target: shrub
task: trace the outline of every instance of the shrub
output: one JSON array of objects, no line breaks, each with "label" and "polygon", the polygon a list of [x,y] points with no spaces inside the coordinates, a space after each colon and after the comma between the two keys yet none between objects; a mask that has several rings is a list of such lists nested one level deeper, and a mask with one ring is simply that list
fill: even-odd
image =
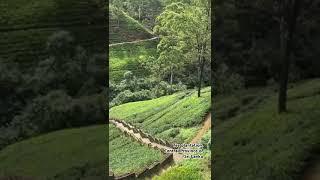
[{"label": "shrub", "polygon": [[217,94],[230,93],[243,88],[244,86],[244,78],[240,75],[236,73],[230,71],[227,65],[223,64],[218,67],[216,72],[214,72],[213,85],[214,90],[216,93]]}]

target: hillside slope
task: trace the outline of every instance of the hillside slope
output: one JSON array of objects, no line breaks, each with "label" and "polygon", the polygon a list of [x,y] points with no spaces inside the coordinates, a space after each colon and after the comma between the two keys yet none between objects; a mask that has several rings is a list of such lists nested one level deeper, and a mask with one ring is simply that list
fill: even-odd
[{"label": "hillside slope", "polygon": [[320,79],[315,79],[290,85],[288,92],[288,113],[277,114],[277,93],[273,91],[273,88],[253,89],[237,93],[228,97],[217,97],[214,104],[217,114],[213,117],[217,118],[214,133],[214,154],[215,162],[213,173],[215,179],[230,180],[254,179],[267,180],[271,179],[278,180],[286,180],[297,179],[301,174],[302,169],[309,163],[305,160],[314,155],[319,150],[320,138]]},{"label": "hillside slope", "polygon": [[144,27],[143,25],[136,20],[131,17],[124,12],[116,9],[112,6],[109,6],[109,44],[125,42],[152,38],[152,32]]},{"label": "hillside slope", "polygon": [[107,126],[103,125],[95,126],[82,128],[63,130],[36,137],[8,146],[0,152],[0,176],[13,175],[32,177],[43,179],[47,177],[52,178],[58,176],[54,179],[60,179],[58,177],[70,177],[66,179],[75,179],[86,175],[100,177],[94,179],[103,179],[105,172],[106,155],[103,153],[107,151],[106,138],[105,134]]},{"label": "hillside slope", "polygon": [[[105,11],[98,0],[70,0],[66,1],[60,0],[44,0],[40,1],[34,0],[2,0],[0,3],[1,12],[0,10],[0,59],[8,61],[13,60],[20,63],[23,66],[30,67],[46,56],[45,47],[47,39],[52,33],[62,29],[69,31],[74,35],[79,44],[94,52],[100,52],[104,51],[105,43],[107,40],[107,21],[105,17]],[[104,39],[100,37],[106,37]]]},{"label": "hillside slope", "polygon": [[118,118],[129,122],[148,133],[157,137],[173,142],[188,142],[195,136],[201,125],[206,115],[210,111],[211,103],[211,87],[202,89],[202,95],[199,99],[196,92],[192,90],[188,90],[184,92],[181,92],[151,100],[128,103],[114,107],[109,110],[109,118]]},{"label": "hillside slope", "polygon": [[126,173],[133,172],[137,172],[151,165],[157,161],[161,161],[165,156],[158,150],[151,148],[146,145],[142,145],[137,141],[129,137],[125,136],[123,132],[122,132],[113,125],[109,124],[109,167],[112,172],[117,176],[122,175]]}]

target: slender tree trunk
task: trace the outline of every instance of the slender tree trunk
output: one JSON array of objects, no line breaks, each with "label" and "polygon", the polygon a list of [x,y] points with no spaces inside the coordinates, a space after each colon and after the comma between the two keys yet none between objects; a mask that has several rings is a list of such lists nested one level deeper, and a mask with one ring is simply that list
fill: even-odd
[{"label": "slender tree trunk", "polygon": [[201,90],[203,75],[204,66],[205,60],[204,53],[205,49],[205,45],[201,45],[200,48],[201,46],[201,50],[199,47],[198,53],[199,53],[198,57],[199,65],[199,75],[198,90],[198,97],[202,96],[201,95]]},{"label": "slender tree trunk", "polygon": [[198,86],[198,97],[201,97],[201,90],[203,75],[205,60],[205,59],[203,56],[201,59],[200,70],[200,72]]},{"label": "slender tree trunk", "polygon": [[170,94],[172,94],[173,90],[172,88],[173,82],[173,69],[171,66],[170,73],[170,90],[171,88],[170,92],[171,90]]},{"label": "slender tree trunk", "polygon": [[138,9],[138,13],[139,21],[141,21],[141,6],[139,5]]},{"label": "slender tree trunk", "polygon": [[[289,60],[287,56],[286,58],[286,54],[285,52],[287,48],[286,45],[287,45],[286,34],[285,21],[284,16],[283,14],[280,20],[280,50],[282,62],[281,66],[281,70],[279,76],[279,87],[278,106],[278,111],[279,113],[284,112],[287,110],[286,107],[286,99],[287,93],[286,95],[288,78]],[[282,2],[282,11],[284,15],[284,2]]]},{"label": "slender tree trunk", "polygon": [[[300,8],[300,0],[294,0],[293,4],[288,3],[287,6],[289,6],[289,11],[290,9],[289,15],[287,18],[287,27],[285,23],[285,18],[283,14],[280,20],[280,28],[281,50],[281,57],[283,60],[283,62],[280,74],[279,87],[278,111],[279,113],[288,111],[287,110],[286,102],[287,100],[287,90],[288,78],[290,62],[290,56],[292,51],[293,37],[293,36],[295,32],[296,24]],[[286,7],[284,6],[286,6],[284,1],[282,1],[281,10],[284,15]]]}]

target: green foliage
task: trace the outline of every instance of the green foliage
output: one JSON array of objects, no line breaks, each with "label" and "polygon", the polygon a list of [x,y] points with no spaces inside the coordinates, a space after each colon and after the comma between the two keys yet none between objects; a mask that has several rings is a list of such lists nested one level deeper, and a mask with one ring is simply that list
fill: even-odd
[{"label": "green foliage", "polygon": [[[210,67],[211,57],[211,8],[210,1],[191,1],[190,3],[180,2],[175,2],[167,5],[164,10],[157,18],[157,24],[154,28],[154,32],[160,37],[160,42],[157,47],[158,51],[159,51],[158,64],[161,64],[160,73],[164,76],[170,76],[170,82],[172,82],[173,74],[184,69],[186,64],[191,64],[195,66],[194,70],[198,71],[197,85],[199,90],[201,89],[204,74],[206,74],[204,67],[208,65]],[[183,73],[187,75],[191,73]],[[159,73],[158,71],[153,73]]]},{"label": "green foliage", "polygon": [[82,46],[95,52],[100,52],[104,50],[105,40],[97,37],[105,37],[106,33],[105,28],[106,24],[104,11],[103,11],[95,0],[71,0],[67,1],[55,0],[45,0],[41,1],[33,0],[4,0],[0,2],[1,11],[0,14],[0,34],[2,38],[0,40],[0,58],[6,59],[20,63],[24,71],[29,70],[37,63],[46,57],[45,44],[49,36],[56,31],[60,30],[62,26],[66,30],[72,32],[77,40]]},{"label": "green foliage", "polygon": [[141,170],[149,166],[156,161],[159,161],[164,158],[162,153],[160,151],[150,148],[145,145],[141,145],[137,142],[129,137],[124,136],[124,135],[121,131],[114,127],[114,125],[109,125],[109,159],[109,164],[111,171],[117,175],[121,175],[130,172],[136,172]]},{"label": "green foliage", "polygon": [[111,5],[109,7],[109,44],[115,43],[126,42],[142,39],[147,39],[152,37],[152,35],[142,24],[135,20],[131,17],[121,10]]},{"label": "green foliage", "polygon": [[212,72],[213,74],[213,82],[215,82],[213,88],[215,93],[218,94],[227,94],[244,88],[244,80],[242,76],[238,74],[231,71],[230,70],[227,65],[223,64],[222,64],[218,66],[216,71]]},{"label": "green foliage", "polygon": [[11,175],[16,175],[38,177],[41,179],[48,177],[48,178],[64,172],[65,173],[73,167],[89,165],[97,168],[100,166],[101,169],[105,167],[105,156],[102,152],[106,152],[107,150],[105,133],[106,127],[104,124],[99,126],[95,126],[83,128],[64,130],[51,133],[33,138],[11,145],[0,151],[0,157],[1,161],[0,166],[0,176]]},{"label": "green foliage", "polygon": [[114,46],[110,47],[109,52],[109,58],[110,56],[109,63],[109,77],[111,81],[119,82],[123,77],[124,73],[127,71],[131,71],[135,76],[140,77],[144,77],[150,74],[140,59],[145,58],[152,56],[157,56],[156,49],[156,40],[152,40],[154,41],[148,41],[131,44],[126,44]]},{"label": "green foliage", "polygon": [[155,19],[162,9],[162,4],[161,0],[111,0],[109,3],[115,7],[124,11],[128,13],[128,15],[138,20],[147,26],[152,27],[154,24]]},{"label": "green foliage", "polygon": [[181,83],[177,84],[171,85],[165,82],[150,78],[136,78],[131,71],[128,71],[124,74],[124,78],[119,84],[109,83],[109,87],[110,91],[109,96],[110,100],[109,107],[111,107],[126,103],[151,99],[162,96],[174,93],[175,92],[186,90],[186,86]]},{"label": "green foliage", "polygon": [[212,146],[211,132],[211,128],[210,130],[206,132],[204,136],[202,138],[200,144],[203,144],[205,149],[211,150]]},{"label": "green foliage", "polygon": [[[266,82],[270,79],[278,80],[280,61],[279,18],[279,6],[276,1],[256,0],[258,1],[245,1],[239,2],[231,0],[213,2],[215,27],[215,63],[220,64],[225,64],[231,69],[232,73],[239,73],[244,79],[246,86],[266,85]],[[315,33],[320,25],[318,21],[318,13],[315,13],[319,7],[316,2],[310,3],[306,1],[301,2],[301,18],[297,24],[296,33],[294,36],[293,47],[294,45],[292,56],[290,60],[291,64],[289,74],[290,82],[295,82],[303,79],[319,77],[319,63],[318,59],[319,49],[312,47],[317,47],[319,43],[319,34]]]},{"label": "green foliage", "polygon": [[[170,138],[171,132],[160,134],[172,128],[188,128],[198,126],[200,125],[211,106],[211,88],[209,87],[202,90],[203,96],[198,98],[196,93],[193,91],[187,91],[173,94],[173,95],[166,96],[155,99],[145,101],[135,102],[125,104],[113,107],[109,111],[109,117],[119,118],[131,123],[149,133],[153,135],[159,136],[163,137],[168,140],[173,140]],[[174,140],[181,141],[180,135],[177,135],[178,138]],[[180,133],[184,133],[181,130]]]},{"label": "green foliage", "polygon": [[106,98],[104,94],[106,71],[101,65],[101,61],[105,57],[97,55],[90,56],[85,49],[80,46],[76,46],[74,37],[70,33],[63,31],[59,31],[48,38],[47,49],[49,57],[38,63],[32,74],[20,75],[21,69],[14,63],[5,63],[0,67],[7,69],[1,72],[0,81],[6,85],[1,87],[0,89],[4,96],[1,100],[0,104],[9,100],[13,101],[9,103],[4,103],[6,111],[2,112],[1,136],[0,143],[0,149],[9,144],[38,134],[60,129],[102,123],[105,116],[105,102]]},{"label": "green foliage", "polygon": [[193,180],[198,179],[209,180],[211,176],[211,170],[208,166],[208,164],[210,160],[210,156],[206,155],[205,155],[207,159],[198,159],[186,160],[179,164],[170,168],[160,175],[155,177],[154,180]]},{"label": "green foliage", "polygon": [[[288,94],[288,113],[277,114],[277,96],[274,92],[270,91],[254,89],[241,92],[237,96],[251,96],[255,93],[260,96],[267,93],[267,99],[257,104],[249,111],[238,113],[221,123],[216,124],[215,131],[214,152],[216,162],[214,168],[214,174],[217,179],[273,179],[277,180],[288,179],[296,179],[300,170],[304,167],[306,162],[304,161],[307,157],[312,156],[312,150],[316,148],[320,141],[320,129],[318,118],[320,114],[319,108],[320,98],[319,94],[320,90],[320,79],[312,80],[291,85]],[[233,103],[230,99],[218,98],[216,107],[217,111]],[[227,167],[229,173],[224,173]],[[224,100],[229,101],[222,105]]]}]

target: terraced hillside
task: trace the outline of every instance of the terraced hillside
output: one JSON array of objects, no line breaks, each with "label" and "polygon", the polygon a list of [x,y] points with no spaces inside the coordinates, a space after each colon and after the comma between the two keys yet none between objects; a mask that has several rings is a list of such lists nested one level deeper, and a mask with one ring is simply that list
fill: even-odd
[{"label": "terraced hillside", "polygon": [[107,151],[105,131],[107,126],[103,125],[100,125],[98,126],[94,126],[82,128],[63,130],[36,137],[8,146],[0,152],[0,176],[11,175],[16,175],[29,177],[33,177],[41,179],[47,178],[58,179],[74,179],[87,177],[93,179],[105,179],[106,174],[105,169],[106,158],[104,152]]},{"label": "terraced hillside", "polygon": [[126,12],[116,10],[113,6],[109,6],[109,44],[125,42],[128,42],[138,40],[147,39],[152,37],[152,32],[144,27],[143,25],[125,13]]},{"label": "terraced hillside", "polygon": [[[2,0],[0,3],[0,59],[9,61],[10,59],[29,67],[46,56],[45,49],[46,41],[49,35],[61,29],[69,31],[74,35],[79,44],[89,49],[89,51],[96,52],[102,52],[104,51],[107,35],[107,21],[105,17],[105,11],[103,8],[103,1],[93,0],[70,0],[66,1],[62,0],[44,0],[40,1],[34,0]],[[106,37],[105,39],[100,37]]]},{"label": "terraced hillside", "polygon": [[169,141],[177,143],[180,142],[190,142],[199,129],[206,115],[210,111],[211,103],[211,88],[210,87],[202,89],[202,96],[198,99],[197,94],[194,90],[190,90],[151,100],[128,103],[114,107],[109,110],[109,117],[121,119],[131,123],[135,126],[156,137],[162,138]]},{"label": "terraced hillside", "polygon": [[[189,90],[151,100],[128,103],[114,107],[109,110],[109,119],[115,118],[125,120],[141,130],[154,136],[161,139],[166,140],[172,143],[188,143],[192,141],[204,126],[203,122],[211,107],[211,87],[202,89],[202,96],[198,99],[196,90]],[[204,154],[206,158],[197,161],[191,160],[181,161],[176,161],[177,165],[175,165],[162,175],[155,178],[164,179],[168,179],[168,177],[175,179],[190,177],[191,178],[200,178],[210,179],[210,169],[208,165],[210,161],[211,154],[209,151]],[[211,138],[210,127],[208,131],[203,132],[198,142],[206,145]],[[111,140],[110,148],[122,152],[127,152],[125,147],[119,145],[119,143],[113,143]],[[119,165],[119,169],[124,169],[131,166],[130,160]],[[137,156],[138,162],[140,161],[139,152],[132,153],[133,148],[128,152],[131,156],[125,157],[129,160],[132,155]],[[109,131],[111,138],[115,132],[114,133],[112,129]],[[190,170],[191,166],[194,170]]]},{"label": "terraced hillside", "polygon": [[157,52],[157,49],[156,49],[158,41],[159,40],[155,39],[154,40],[139,42],[131,44],[125,44],[109,47],[109,79],[116,82],[120,81],[123,77],[124,73],[127,71],[132,71],[135,76],[140,77],[144,77],[148,74],[147,70],[143,68],[143,67],[139,61],[139,59],[147,58],[150,56],[156,56]]},{"label": "terraced hillside", "polygon": [[141,171],[141,169],[145,168],[157,161],[161,161],[165,156],[159,151],[141,144],[131,138],[126,136],[118,129],[114,125],[110,124],[109,127],[109,166],[113,173],[117,176],[125,174],[125,173]]},{"label": "terraced hillside", "polygon": [[227,96],[215,97],[214,108],[216,112],[214,116],[216,120],[214,136],[215,141],[214,146],[215,165],[213,170],[214,178],[219,179],[237,180],[248,179],[257,179],[266,180],[270,179],[279,180],[288,180],[300,178],[303,169],[311,164],[306,160],[319,154],[320,134],[320,79],[314,79],[294,84],[290,84],[288,92],[288,113],[277,114],[277,94],[272,87],[260,89],[250,89]]}]

